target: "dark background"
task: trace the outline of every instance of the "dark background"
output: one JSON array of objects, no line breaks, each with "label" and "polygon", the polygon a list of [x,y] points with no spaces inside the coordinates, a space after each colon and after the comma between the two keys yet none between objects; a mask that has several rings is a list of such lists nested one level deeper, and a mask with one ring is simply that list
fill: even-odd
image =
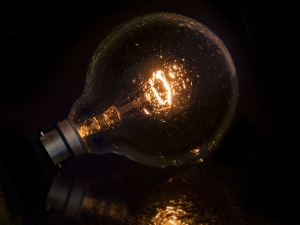
[{"label": "dark background", "polygon": [[[287,126],[289,116],[286,112],[287,93],[288,87],[285,82],[289,75],[281,72],[280,65],[285,68],[284,61],[285,55],[281,53],[283,39],[280,33],[284,28],[280,15],[283,9],[269,5],[263,5],[257,1],[235,0],[217,0],[203,1],[199,0],[171,1],[167,0],[125,1],[111,0],[97,3],[90,1],[79,2],[37,1],[17,2],[11,1],[1,6],[0,33],[0,66],[1,82],[0,95],[1,99],[0,110],[1,145],[0,152],[0,224],[34,224],[38,225],[55,224],[78,224],[55,210],[46,211],[44,202],[52,177],[60,173],[65,179],[91,181],[99,177],[109,178],[117,174],[124,176],[129,190],[146,195],[166,180],[196,169],[200,177],[193,178],[198,192],[204,191],[207,196],[218,196],[218,190],[228,189],[234,198],[227,198],[225,204],[219,204],[223,199],[216,197],[210,200],[223,214],[219,215],[220,220],[210,223],[215,224],[242,224],[300,224],[299,212],[297,149],[294,145],[297,139],[293,138],[294,129]],[[100,156],[86,155],[63,162],[62,168],[54,167],[44,152],[38,137],[40,132],[53,129],[58,121],[66,118],[73,103],[81,95],[89,61],[100,42],[112,29],[128,19],[147,13],[161,11],[175,12],[191,17],[203,23],[221,38],[229,50],[235,63],[239,81],[239,99],[235,116],[229,130],[217,150],[199,165],[194,165],[188,168],[162,169],[145,167],[118,155],[106,155]],[[201,184],[208,184],[215,188],[201,190]],[[226,214],[226,208],[233,205],[236,209]],[[105,224],[98,217],[93,224]],[[137,219],[133,224],[140,224]]]}]

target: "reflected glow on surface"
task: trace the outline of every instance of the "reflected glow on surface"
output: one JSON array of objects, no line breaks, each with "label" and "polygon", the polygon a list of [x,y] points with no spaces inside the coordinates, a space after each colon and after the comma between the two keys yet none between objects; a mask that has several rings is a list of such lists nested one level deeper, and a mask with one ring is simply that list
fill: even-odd
[{"label": "reflected glow on surface", "polygon": [[[177,206],[176,203],[175,206],[167,206],[163,209],[159,208],[157,210],[158,213],[156,215],[151,221],[153,225],[184,225],[193,224],[193,222],[194,222],[192,218],[188,218],[189,216],[187,212],[183,210],[181,205],[178,204]],[[190,202],[185,202],[186,205],[192,205],[192,203]],[[175,203],[175,201],[173,200],[174,201],[170,201],[170,203]]]},{"label": "reflected glow on surface", "polygon": [[[191,190],[187,189],[188,195],[183,194],[179,194],[179,196],[173,200],[169,200],[165,199],[163,201],[152,203],[146,206],[146,209],[143,209],[144,213],[152,211],[154,213],[151,218],[147,218],[147,214],[140,216],[138,214],[137,218],[132,218],[132,222],[138,220],[136,224],[145,225],[207,225],[212,225],[223,224],[220,217],[217,213],[214,208],[210,207],[205,207],[206,205],[205,201],[201,201],[201,199],[197,199],[196,196],[191,195]],[[188,185],[189,185],[185,179],[185,181],[181,181]]]},{"label": "reflected glow on surface", "polygon": [[136,199],[136,203],[140,207],[135,207],[130,216],[129,224],[140,225],[225,225],[245,225],[242,220],[243,214],[240,208],[235,203],[235,199],[232,195],[232,191],[228,189],[204,171],[196,169],[193,169],[189,171],[170,178],[160,185],[156,186],[151,192],[148,192]]}]

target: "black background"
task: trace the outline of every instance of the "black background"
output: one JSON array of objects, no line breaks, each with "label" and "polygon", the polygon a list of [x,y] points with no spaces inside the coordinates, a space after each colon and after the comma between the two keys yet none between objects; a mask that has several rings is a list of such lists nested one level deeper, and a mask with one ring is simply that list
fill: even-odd
[{"label": "black background", "polygon": [[[80,95],[83,89],[88,64],[96,48],[109,31],[128,19],[150,12],[165,11],[179,13],[193,18],[203,23],[221,38],[229,50],[235,63],[239,81],[240,96],[235,116],[227,134],[218,149],[201,164],[183,170],[196,168],[234,192],[238,201],[238,207],[241,213],[233,214],[240,217],[240,224],[299,224],[298,169],[294,144],[296,139],[292,138],[293,129],[289,128],[286,115],[287,87],[284,82],[289,75],[281,73],[279,66],[283,64],[285,56],[280,52],[282,40],[280,33],[284,26],[277,27],[280,22],[278,18],[282,10],[269,5],[262,5],[256,1],[222,0],[200,1],[193,0],[179,1],[160,0],[144,1],[123,1],[114,0],[98,2],[87,1],[81,2],[29,1],[20,3],[11,1],[1,7],[0,34],[0,67],[1,81],[0,95],[1,99],[0,110],[1,145],[0,154],[0,191],[0,214],[17,224],[77,224],[72,219],[64,217],[60,212],[45,210],[44,200],[53,176],[59,173],[69,179],[92,180],[100,176],[109,177],[119,173],[125,174],[130,187],[147,190],[177,173],[181,173],[183,169],[161,169],[145,167],[118,155],[105,155],[101,156],[87,155],[64,162],[61,169],[53,166],[44,151],[39,140],[39,132],[53,129],[58,121],[66,118],[73,103]],[[208,182],[200,177],[195,182]],[[102,224],[100,219],[94,224]],[[218,224],[230,224],[225,221]],[[4,198],[4,206],[1,205]]]}]

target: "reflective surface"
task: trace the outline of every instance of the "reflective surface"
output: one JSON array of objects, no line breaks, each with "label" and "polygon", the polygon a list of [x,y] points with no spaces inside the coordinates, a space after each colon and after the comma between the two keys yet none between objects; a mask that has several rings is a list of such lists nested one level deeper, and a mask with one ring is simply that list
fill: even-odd
[{"label": "reflective surface", "polygon": [[[76,221],[80,224],[91,223],[93,222],[103,224],[130,224],[165,225],[174,224],[178,225],[187,224],[243,224],[243,209],[238,206],[238,201],[235,191],[231,190],[219,181],[208,174],[201,168],[194,167],[185,171],[177,172],[162,180],[154,180],[153,184],[146,189],[142,189],[132,185],[132,183],[125,178],[130,174],[120,173],[108,178],[103,178],[99,177],[88,182],[81,182],[78,180],[69,181],[61,177],[62,175],[54,177],[47,195],[46,205],[52,210],[59,210],[60,213]],[[58,204],[60,201],[64,202],[65,208],[57,208]],[[70,193],[66,195],[63,191],[57,192],[58,186]],[[140,180],[141,184],[145,182],[146,178]],[[70,214],[71,206],[74,210]],[[64,182],[64,188],[62,188],[62,182]],[[71,197],[66,198],[67,195]]]}]

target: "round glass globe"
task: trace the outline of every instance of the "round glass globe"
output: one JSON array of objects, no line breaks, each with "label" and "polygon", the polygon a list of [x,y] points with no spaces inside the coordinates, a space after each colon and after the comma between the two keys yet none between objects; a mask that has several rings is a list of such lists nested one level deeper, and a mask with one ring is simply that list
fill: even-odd
[{"label": "round glass globe", "polygon": [[217,35],[204,25],[194,19],[178,14],[164,12],[145,15],[130,20],[122,24],[112,31],[101,43],[91,60],[88,70],[84,92],[72,107],[68,118],[76,128],[88,152],[100,154],[110,152],[124,155],[135,161],[145,164],[155,166],[185,165],[202,160],[203,156],[215,149],[229,126],[236,108],[238,93],[238,85],[235,67],[229,51]]}]

